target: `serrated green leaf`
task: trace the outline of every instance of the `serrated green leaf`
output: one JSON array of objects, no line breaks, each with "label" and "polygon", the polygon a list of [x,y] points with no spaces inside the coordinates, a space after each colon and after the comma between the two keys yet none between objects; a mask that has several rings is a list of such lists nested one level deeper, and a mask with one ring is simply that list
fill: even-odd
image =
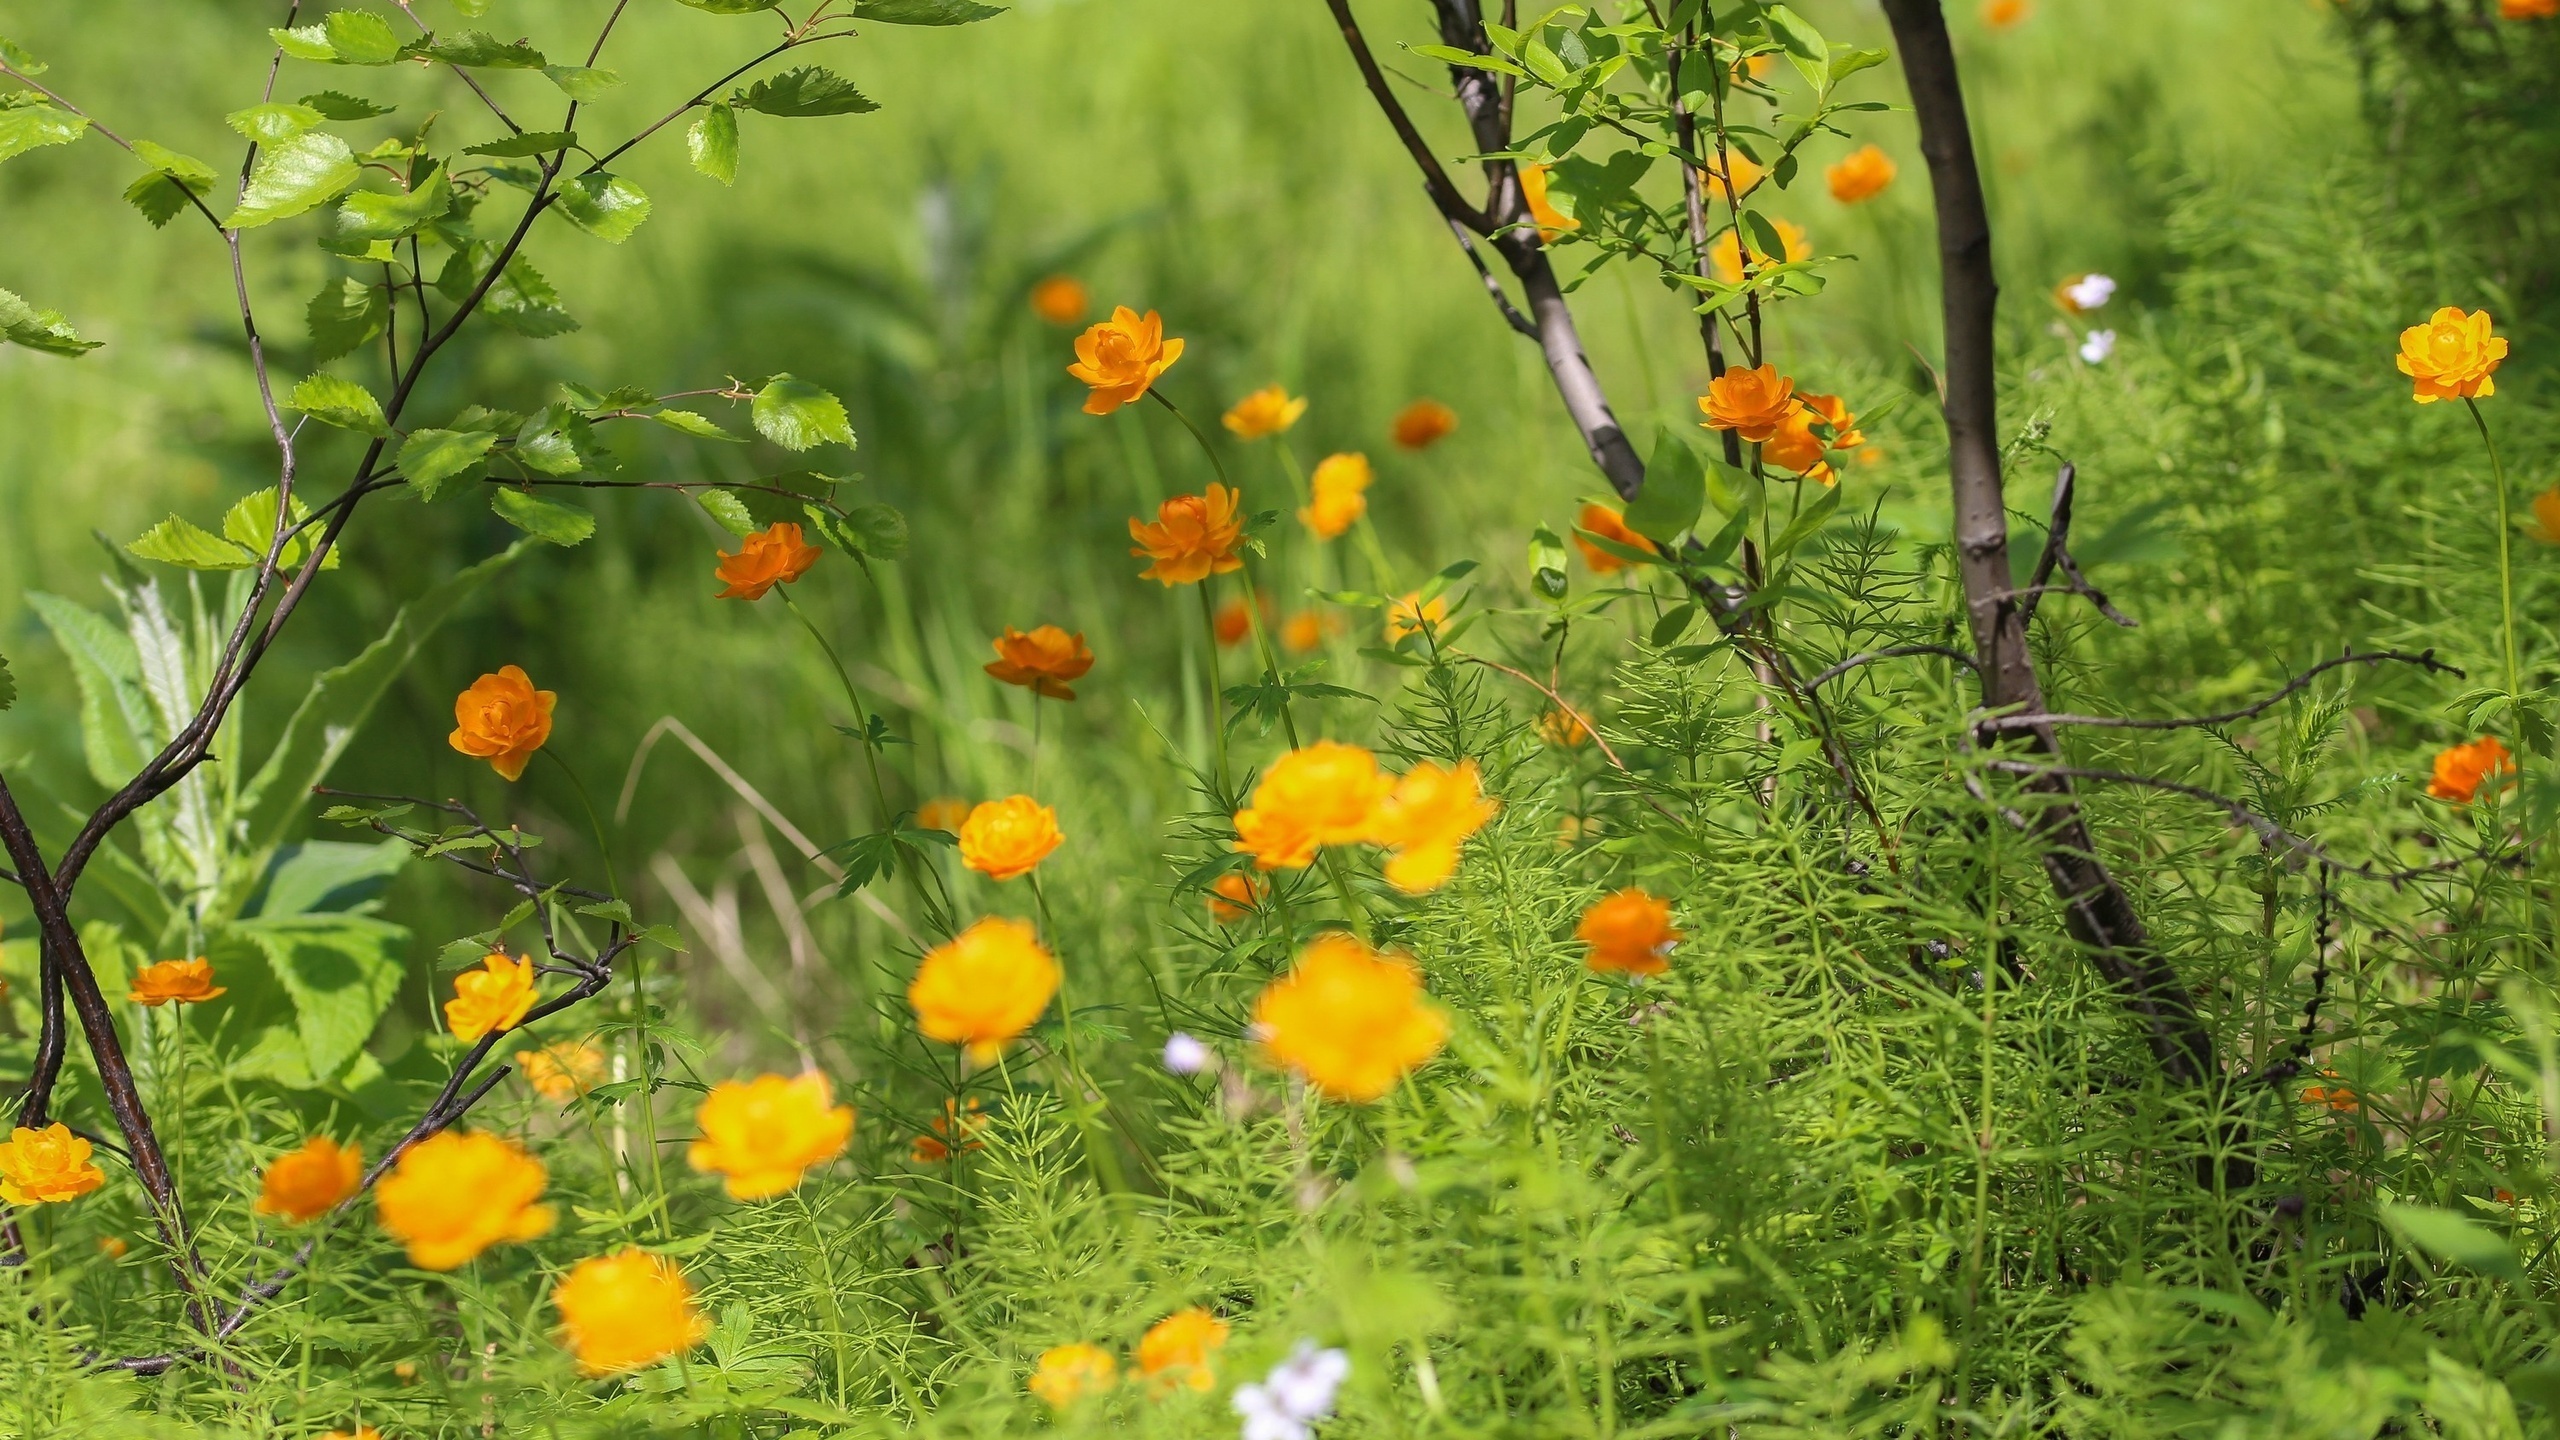
[{"label": "serrated green leaf", "polygon": [[[906,553],[909,537],[908,526],[902,513],[888,505],[874,502],[850,506],[829,525],[821,525],[821,530],[843,546],[877,559],[894,560]],[[829,514],[815,505],[804,508],[813,520]]]},{"label": "serrated green leaf", "polygon": [[630,180],[607,172],[593,171],[574,176],[559,189],[559,208],[577,227],[614,245],[626,241],[648,217],[652,205],[645,193]]},{"label": "serrated green leaf", "polygon": [[733,93],[729,102],[737,108],[780,117],[813,117],[874,111],[878,105],[862,95],[848,80],[823,67],[810,66],[789,71]]},{"label": "serrated green leaf", "polygon": [[781,0],[681,0],[688,6],[708,13],[726,15],[740,15],[756,13],[774,8]]},{"label": "serrated green leaf", "polygon": [[560,305],[557,292],[529,261],[519,255],[486,294],[482,309],[495,323],[528,339],[542,339],[577,331],[581,324]]},{"label": "serrated green leaf", "polygon": [[316,128],[327,118],[317,109],[306,104],[266,103],[233,112],[225,117],[227,125],[245,138],[264,144],[278,144]]},{"label": "serrated green leaf", "polygon": [[323,63],[334,63],[338,55],[330,41],[324,24],[316,24],[292,28],[270,28],[268,33],[282,53],[294,58]]},{"label": "serrated green leaf", "polygon": [[739,137],[734,108],[725,102],[711,104],[687,131],[688,152],[695,170],[726,185],[734,184],[739,154]]},{"label": "serrated green leaf", "polygon": [[352,186],[361,171],[346,141],[325,132],[312,131],[296,135],[261,152],[239,205],[223,222],[227,229],[253,228],[302,214],[336,197]]},{"label": "serrated green leaf", "polygon": [[210,185],[214,179],[214,171],[207,163],[167,148],[147,139],[136,139],[133,143],[134,156],[155,171],[200,189]]},{"label": "serrated green leaf", "polygon": [[363,385],[321,372],[302,380],[292,392],[288,405],[322,423],[375,436],[388,435],[388,427],[380,403]]},{"label": "serrated green leaf", "polygon": [[430,502],[438,498],[447,481],[476,471],[499,437],[492,432],[427,428],[412,432],[401,446],[398,465],[404,478],[421,499]]},{"label": "serrated green leaf", "polygon": [[17,685],[6,658],[0,656],[0,711],[4,711],[12,707],[17,697]]},{"label": "serrated green leaf", "polygon": [[342,245],[390,240],[410,235],[448,213],[453,203],[449,177],[440,163],[430,162],[427,172],[406,193],[362,192],[348,195],[339,205],[331,238]]},{"label": "serrated green leaf", "polygon": [[329,120],[345,122],[374,118],[394,113],[396,107],[336,91],[325,91],[301,97],[300,104]]},{"label": "serrated green leaf", "polygon": [[154,228],[161,228],[190,205],[192,192],[177,180],[152,170],[137,178],[123,191],[123,196]]},{"label": "serrated green leaf", "polygon": [[1002,7],[979,4],[972,0],[856,0],[854,11],[857,18],[881,23],[929,26],[946,26],[973,23],[1005,13]]},{"label": "serrated green leaf", "polygon": [[386,66],[399,58],[401,47],[398,37],[385,17],[371,11],[342,9],[331,13],[322,24],[327,43],[339,63],[367,66]]},{"label": "serrated green leaf", "polygon": [[[253,564],[263,560],[273,535],[277,509],[277,487],[268,486],[247,494],[226,512],[222,525],[222,537],[250,551]],[[278,556],[279,567],[288,570],[297,567],[316,545],[316,537],[306,530],[289,536]],[[291,502],[290,516],[297,527],[310,516],[310,507],[298,498]],[[320,564],[323,571],[339,568],[343,553],[334,547]]]},{"label": "serrated green leaf", "polygon": [[87,120],[52,107],[40,105],[0,111],[0,163],[34,149],[75,142],[89,128]]},{"label": "serrated green leaf", "polygon": [[258,565],[262,552],[256,552],[174,515],[147,530],[125,547],[127,551],[138,558],[199,571],[224,571],[248,569]]},{"label": "serrated green leaf", "polygon": [[20,74],[31,78],[46,73],[50,67],[22,47],[5,37],[0,37],[0,61],[4,61]]},{"label": "serrated green leaf", "polygon": [[755,397],[751,409],[755,429],[777,444],[794,451],[804,451],[831,441],[853,449],[857,441],[842,403],[833,394],[784,372],[771,378]]},{"label": "serrated green leaf", "polygon": [[761,529],[740,496],[726,489],[706,489],[695,493],[695,500],[713,520],[733,535],[742,538],[755,534]]},{"label": "serrated green leaf", "polygon": [[576,132],[534,132],[528,131],[499,140],[466,147],[463,153],[498,158],[514,158],[539,156],[563,149],[575,143]]},{"label": "serrated green leaf", "polygon": [[389,298],[382,289],[343,276],[325,284],[306,306],[306,323],[313,344],[312,359],[321,363],[350,353],[384,333],[389,313]]},{"label": "serrated green leaf", "polygon": [[129,185],[123,196],[156,228],[163,226],[197,197],[209,193],[215,176],[210,165],[146,139],[132,141],[133,155],[152,169]]},{"label": "serrated green leaf", "polygon": [[746,440],[698,413],[680,409],[665,409],[654,412],[650,418],[667,427],[698,438],[744,444]]},{"label": "serrated green leaf", "polygon": [[496,489],[492,497],[492,510],[510,524],[543,541],[564,547],[574,547],[592,536],[597,525],[594,516],[583,509],[551,501],[530,492],[510,487]]},{"label": "serrated green leaf", "polygon": [[544,67],[544,74],[572,100],[584,103],[599,100],[623,83],[622,77],[611,69],[571,66],[551,65]]},{"label": "serrated green leaf", "polygon": [[548,65],[546,57],[523,41],[503,42],[482,31],[466,30],[437,40],[425,51],[431,58],[449,65],[470,68],[546,69]]},{"label": "serrated green leaf", "polygon": [[102,343],[82,339],[59,312],[38,309],[10,291],[0,288],[0,340],[46,353],[73,358],[98,348]]}]

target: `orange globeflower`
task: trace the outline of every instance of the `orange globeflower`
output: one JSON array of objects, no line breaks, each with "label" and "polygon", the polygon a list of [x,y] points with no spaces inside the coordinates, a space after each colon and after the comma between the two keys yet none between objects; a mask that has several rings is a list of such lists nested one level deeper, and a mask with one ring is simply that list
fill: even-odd
[{"label": "orange globeflower", "polygon": [[1292,428],[1307,408],[1309,401],[1303,397],[1292,399],[1282,385],[1274,384],[1246,395],[1222,416],[1223,426],[1243,440],[1249,442],[1280,434]]},{"label": "orange globeflower", "polygon": [[1155,562],[1139,577],[1156,579],[1166,586],[1202,581],[1211,575],[1229,573],[1242,568],[1243,560],[1235,552],[1243,537],[1243,527],[1237,516],[1241,493],[1213,481],[1200,496],[1178,496],[1160,503],[1157,520],[1151,524],[1132,517],[1128,522],[1131,536],[1138,546],[1129,553],[1150,558]]},{"label": "orange globeflower", "polygon": [[1317,465],[1311,477],[1312,502],[1298,512],[1300,520],[1321,540],[1333,540],[1349,530],[1366,511],[1365,491],[1373,480],[1373,469],[1364,454],[1340,453],[1328,456]]},{"label": "orange globeflower", "polygon": [[1434,399],[1422,398],[1412,402],[1399,411],[1392,423],[1392,438],[1402,449],[1424,450],[1454,432],[1458,425],[1458,416],[1452,408]]},{"label": "orange globeflower", "polygon": [[523,669],[509,664],[493,674],[484,674],[455,699],[456,727],[449,736],[449,745],[462,754],[488,760],[501,777],[511,782],[519,779],[533,753],[541,748],[550,736],[556,693],[535,689]]},{"label": "orange globeflower", "polygon": [[819,561],[822,551],[805,543],[802,527],[794,522],[777,522],[761,532],[744,538],[737,553],[722,552],[714,574],[726,586],[715,598],[759,599],[777,584],[795,582]]},{"label": "orange globeflower", "polygon": [[1266,987],[1254,1005],[1255,1034],[1269,1060],[1300,1075],[1330,1097],[1364,1103],[1374,1101],[1443,1047],[1449,1032],[1448,1018],[1424,998],[1419,974],[1407,956],[1381,953],[1342,931],[1328,931],[1309,943],[1289,972]]},{"label": "orange globeflower", "polygon": [[190,1004],[203,1003],[227,993],[226,987],[212,985],[213,976],[209,960],[202,958],[165,960],[142,968],[133,975],[129,999],[144,1006],[157,1007],[171,1003]]},{"label": "orange globeflower", "polygon": [[1137,1363],[1157,1391],[1183,1387],[1205,1392],[1216,1386],[1211,1357],[1227,1342],[1230,1327],[1201,1306],[1181,1310],[1152,1326],[1141,1339],[1137,1351]]},{"label": "orange globeflower", "polygon": [[455,980],[455,996],[443,1006],[446,1022],[456,1038],[469,1045],[485,1036],[512,1028],[530,1011],[538,998],[534,966],[526,955],[511,959],[500,949],[484,957],[482,970],[462,972]]},{"label": "orange globeflower", "polygon": [[[2304,1103],[2325,1105],[2334,1111],[2349,1112],[2362,1108],[2361,1098],[2354,1089],[2343,1084],[2333,1084],[2328,1086],[2316,1085],[2306,1087],[2302,1094]],[[2334,1070],[2324,1069],[2319,1074],[2335,1083],[2339,1078]],[[2551,0],[2555,4],[2560,4],[2560,0]]]},{"label": "orange globeflower", "polygon": [[1564,214],[1553,206],[1549,199],[1548,171],[1546,165],[1530,162],[1519,164],[1518,175],[1526,205],[1543,241],[1552,244],[1569,232],[1580,228],[1580,222]]},{"label": "orange globeflower", "polygon": [[1707,395],[1697,401],[1706,418],[1704,428],[1735,432],[1746,442],[1761,443],[1770,440],[1803,406],[1795,396],[1793,379],[1779,376],[1773,365],[1764,364],[1752,370],[1733,365],[1723,377],[1710,381]]},{"label": "orange globeflower", "polygon": [[[1700,171],[1704,196],[1708,203],[1735,198],[1747,198],[1765,176],[1766,171],[1747,155],[1735,150],[1720,151],[1720,166],[1709,166]],[[1774,55],[1753,58],[1751,74],[1755,79],[1776,60]],[[1729,176],[1731,183],[1731,196],[1727,195],[1726,182]]]},{"label": "orange globeflower", "polygon": [[2027,18],[2030,10],[2030,0],[1985,0],[1982,10],[1983,23],[1995,29],[2004,29],[2012,27]]},{"label": "orange globeflower", "polygon": [[1061,969],[1028,924],[1001,917],[986,917],[925,955],[907,991],[922,1033],[933,1040],[965,1046],[970,1059],[981,1064],[993,1062],[1004,1044],[1023,1034],[1038,1020],[1060,984]]},{"label": "orange globeflower", "polygon": [[1284,646],[1295,653],[1317,649],[1332,635],[1339,633],[1343,627],[1337,617],[1316,610],[1305,610],[1290,616],[1282,627],[1281,639]]},{"label": "orange globeflower", "polygon": [[278,1156],[262,1177],[261,1193],[253,1208],[256,1214],[283,1216],[289,1223],[302,1224],[328,1212],[358,1191],[363,1171],[362,1148],[358,1145],[341,1146],[328,1136],[313,1136],[297,1149]]},{"label": "orange globeflower", "polygon": [[1253,877],[1243,872],[1229,872],[1222,875],[1211,885],[1206,904],[1213,919],[1222,924],[1230,924],[1245,919],[1261,901],[1266,891]]},{"label": "orange globeflower", "polygon": [[971,1098],[958,1107],[946,1098],[942,1114],[929,1122],[934,1134],[916,1136],[910,1147],[911,1160],[918,1164],[941,1163],[953,1154],[951,1141],[958,1140],[961,1150],[980,1150],[984,1143],[969,1137],[984,1129],[987,1123],[978,1100]]},{"label": "orange globeflower", "polygon": [[[1717,278],[1725,284],[1738,285],[1745,279],[1741,246],[1736,230],[1727,228],[1710,246],[1710,259]],[[1750,262],[1755,267],[1762,267],[1779,261],[1794,262],[1810,258],[1811,252],[1806,230],[1788,220],[1772,218],[1771,222],[1783,245],[1784,255],[1775,257],[1760,253],[1755,247]]]},{"label": "orange globeflower", "polygon": [[2508,353],[2508,341],[2492,334],[2492,319],[2486,310],[2467,313],[2455,306],[2437,309],[2427,323],[2403,330],[2397,369],[2414,380],[2414,399],[2423,405],[2445,399],[2471,399],[2495,394],[2492,376]]},{"label": "orange globeflower", "polygon": [[1107,415],[1143,397],[1156,380],[1183,356],[1185,341],[1163,338],[1161,317],[1151,309],[1142,317],[1127,307],[1116,307],[1110,320],[1090,326],[1076,341],[1077,363],[1068,367],[1071,375],[1092,387],[1083,410],[1090,415]]},{"label": "orange globeflower", "polygon": [[1042,625],[1027,633],[1008,626],[991,644],[999,659],[984,666],[986,673],[1004,683],[1032,689],[1039,695],[1072,702],[1077,696],[1069,683],[1084,676],[1095,661],[1080,631],[1072,634],[1055,625]]},{"label": "orange globeflower", "polygon": [[1597,902],[1583,913],[1575,934],[1587,946],[1586,965],[1595,971],[1613,971],[1636,975],[1660,974],[1668,968],[1668,953],[1683,934],[1671,925],[1669,904],[1638,887],[1628,887]]},{"label": "orange globeflower", "polygon": [[88,1140],[73,1134],[63,1123],[55,1122],[39,1130],[13,1126],[8,1140],[0,1143],[0,1200],[14,1206],[66,1202],[102,1187],[105,1175],[91,1160],[94,1146]]},{"label": "orange globeflower", "polygon": [[1052,275],[1038,282],[1030,291],[1029,304],[1037,316],[1051,324],[1064,327],[1080,324],[1091,309],[1090,293],[1082,281],[1070,276]]},{"label": "orange globeflower", "polygon": [[1291,752],[1273,763],[1257,783],[1247,808],[1236,815],[1237,851],[1253,855],[1258,869],[1303,868],[1313,863],[1318,846],[1356,843],[1368,838],[1379,806],[1392,791],[1393,782],[1378,771],[1373,754],[1364,748],[1332,741],[1321,741]]},{"label": "orange globeflower", "polygon": [[2431,797],[2466,804],[2473,800],[2484,783],[2494,777],[2513,773],[2514,768],[2511,753],[2496,737],[2484,737],[2478,740],[2454,745],[2438,754],[2433,761],[2433,775],[2427,792]]},{"label": "orange globeflower", "polygon": [[1588,743],[1591,737],[1590,730],[1577,715],[1562,709],[1549,709],[1538,718],[1537,729],[1543,741],[1561,748],[1576,748]]},{"label": "orange globeflower", "polygon": [[[1627,527],[1620,512],[1597,503],[1586,503],[1578,512],[1576,528],[1637,550],[1658,553],[1658,549],[1651,540]],[[1578,533],[1574,539],[1588,566],[1596,574],[1612,573],[1629,567],[1630,562],[1592,543]]]},{"label": "orange globeflower", "polygon": [[410,1264],[436,1272],[454,1270],[497,1244],[535,1239],[551,1230],[555,1214],[550,1206],[537,1203],[548,1181],[545,1167],[514,1141],[491,1133],[445,1130],[409,1147],[376,1189],[377,1213],[381,1227],[405,1245]]},{"label": "orange globeflower", "polygon": [[1103,1393],[1117,1385],[1118,1376],[1117,1363],[1109,1352],[1088,1343],[1073,1343],[1045,1350],[1027,1384],[1030,1393],[1054,1408],[1063,1408],[1086,1395]]},{"label": "orange globeflower", "polygon": [[974,807],[958,832],[958,849],[963,865],[1001,882],[1029,873],[1064,841],[1053,810],[1026,795],[1015,795],[1002,800],[984,802]]},{"label": "orange globeflower", "polygon": [[956,797],[938,797],[925,802],[917,811],[916,822],[920,829],[938,830],[955,835],[973,807],[967,800]]},{"label": "orange globeflower", "polygon": [[[1836,475],[1824,459],[1830,449],[1852,449],[1864,444],[1864,436],[1854,428],[1855,418],[1840,397],[1799,391],[1800,407],[1792,412],[1763,452],[1770,462],[1828,485],[1836,482]],[[1829,438],[1815,428],[1818,423],[1829,428]]]},{"label": "orange globeflower", "polygon": [[1898,166],[1882,148],[1870,142],[1826,169],[1827,184],[1834,199],[1843,204],[1858,204],[1872,198],[1890,186],[1897,176]]},{"label": "orange globeflower", "polygon": [[708,1336],[710,1325],[695,1306],[692,1288],[672,1260],[631,1247],[613,1256],[588,1258],[575,1265],[552,1297],[563,1321],[563,1337],[585,1375],[596,1377],[627,1373],[692,1348]]},{"label": "orange globeflower", "polygon": [[1252,631],[1253,619],[1248,602],[1240,597],[1232,597],[1220,604],[1214,616],[1212,627],[1216,642],[1222,646],[1232,646],[1242,642]]},{"label": "orange globeflower", "polygon": [[697,1172],[721,1174],[730,1199],[755,1202],[797,1188],[808,1170],[841,1156],[856,1123],[853,1108],[834,1104],[828,1077],[813,1069],[793,1078],[769,1074],[748,1082],[726,1081],[712,1088],[697,1110],[696,1121],[701,1133],[688,1149],[688,1163]]},{"label": "orange globeflower", "polygon": [[2502,18],[2513,21],[2560,17],[2560,0],[2500,0]]},{"label": "orange globeflower", "polygon": [[353,1432],[337,1431],[325,1432],[319,1440],[383,1440],[380,1432],[373,1427],[359,1424]]},{"label": "orange globeflower", "polygon": [[1499,802],[1482,797],[1479,770],[1471,758],[1450,767],[1423,761],[1405,775],[1376,811],[1370,838],[1394,852],[1383,869],[1388,881],[1406,894],[1423,894],[1440,887],[1455,873],[1462,844],[1498,812]]},{"label": "orange globeflower", "polygon": [[1384,631],[1386,642],[1390,645],[1427,627],[1436,631],[1447,619],[1448,607],[1444,598],[1436,597],[1427,602],[1420,601],[1420,591],[1415,591],[1391,601],[1385,612]]},{"label": "orange globeflower", "polygon": [[589,1091],[606,1073],[605,1055],[590,1043],[565,1041],[552,1043],[537,1050],[517,1051],[514,1057],[524,1078],[543,1099],[563,1104]]}]

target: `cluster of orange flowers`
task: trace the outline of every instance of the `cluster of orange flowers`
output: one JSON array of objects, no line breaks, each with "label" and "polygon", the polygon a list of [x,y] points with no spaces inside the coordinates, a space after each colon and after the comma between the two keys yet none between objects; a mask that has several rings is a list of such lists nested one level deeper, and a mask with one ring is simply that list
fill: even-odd
[{"label": "cluster of orange flowers", "polygon": [[1836,475],[1826,458],[1830,452],[1855,449],[1866,442],[1845,402],[1837,396],[1798,391],[1792,378],[1781,376],[1773,365],[1763,364],[1755,368],[1730,367],[1724,376],[1709,382],[1708,393],[1697,401],[1708,429],[1732,432],[1745,442],[1762,446],[1762,454],[1769,462],[1828,485],[1836,482]]},{"label": "cluster of orange flowers", "polygon": [[1383,774],[1370,750],[1341,742],[1320,741],[1282,756],[1261,777],[1246,808],[1235,815],[1235,850],[1252,856],[1258,870],[1301,869],[1313,864],[1321,847],[1373,843],[1390,848],[1386,877],[1405,893],[1420,894],[1437,888],[1455,874],[1461,845],[1494,815],[1499,803],[1482,796],[1479,773],[1472,759],[1449,766],[1423,761],[1400,779]]},{"label": "cluster of orange flowers", "polygon": [[[1141,1338],[1135,1356],[1138,1370],[1154,1395],[1185,1389],[1204,1393],[1216,1387],[1214,1360],[1229,1338],[1230,1326],[1204,1308],[1192,1307],[1178,1311],[1153,1325]],[[1120,1384],[1120,1366],[1110,1351],[1094,1344],[1079,1342],[1050,1348],[1044,1352],[1026,1386],[1032,1394],[1054,1408],[1062,1410],[1087,1397],[1106,1393]]]}]

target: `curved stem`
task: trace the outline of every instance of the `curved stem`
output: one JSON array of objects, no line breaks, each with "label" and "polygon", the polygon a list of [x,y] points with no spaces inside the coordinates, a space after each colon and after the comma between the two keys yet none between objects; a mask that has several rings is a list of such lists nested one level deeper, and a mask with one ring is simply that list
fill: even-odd
[{"label": "curved stem", "polygon": [[1221,459],[1206,434],[1182,411],[1158,389],[1150,388],[1147,394],[1174,415],[1191,434],[1211,463],[1220,483],[1232,491],[1237,489],[1229,477]]},{"label": "curved stem", "polygon": [[2512,532],[2510,487],[2499,451],[2476,401],[2467,398],[2463,401],[2487,450],[2495,479],[2498,507],[2498,556],[2502,614],[2502,641],[2510,708],[2521,703],[2522,693],[2520,655],[2516,625],[2512,557]]}]

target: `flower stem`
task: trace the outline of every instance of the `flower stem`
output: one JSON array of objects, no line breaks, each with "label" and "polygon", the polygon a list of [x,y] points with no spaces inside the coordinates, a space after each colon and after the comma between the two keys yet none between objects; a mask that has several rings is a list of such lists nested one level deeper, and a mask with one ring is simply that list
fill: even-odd
[{"label": "flower stem", "polygon": [[1208,584],[1204,581],[1197,588],[1208,642],[1206,661],[1209,680],[1209,710],[1218,783],[1223,798],[1232,788],[1225,737],[1226,729],[1223,713],[1223,689],[1218,658],[1219,645],[1214,612]]},{"label": "flower stem", "polygon": [[539,753],[553,762],[562,772],[580,803],[606,870],[609,890],[618,900],[623,898],[611,845],[586,788],[572,766],[554,751],[545,746]]},{"label": "flower stem", "polygon": [[[1262,623],[1251,568],[1248,564],[1239,572],[1250,629],[1265,665],[1269,683],[1276,685],[1283,683],[1278,653]],[[1296,729],[1291,709],[1285,699],[1280,710],[1285,734],[1292,749],[1302,748],[1302,742]]]},{"label": "flower stem", "polygon": [[1337,850],[1327,847],[1320,852],[1323,864],[1339,896],[1343,901],[1356,934],[1366,943],[1372,938],[1372,918],[1365,902],[1349,882]]},{"label": "flower stem", "polygon": [[[1087,1093],[1099,1099],[1103,1093],[1100,1086],[1093,1081],[1078,1056],[1074,1034],[1074,1010],[1067,966],[1060,962],[1058,998],[1065,1059],[1069,1077],[1079,1092],[1074,1096],[1074,1113],[1090,1159],[1110,1193],[1124,1193],[1130,1188],[1108,1136],[1097,1127],[1088,1108]],[[1057,927],[1036,872],[1027,876],[1039,912],[1043,936],[1054,951],[1058,944]],[[955,1133],[954,1144],[962,1138]]]},{"label": "flower stem", "polygon": [[[853,710],[856,730],[861,744],[875,807],[875,822],[884,833],[894,828],[897,814],[890,802],[878,758],[878,746],[872,737],[871,715],[839,654],[790,593],[788,585],[777,585],[773,589],[825,656],[837,676]],[[949,932],[949,915],[938,915],[917,874],[919,866],[904,845],[893,846],[894,861],[915,905],[931,927]]]},{"label": "flower stem", "polygon": [[1230,481],[1222,461],[1207,436],[1168,398],[1159,390],[1150,388],[1148,395],[1173,414],[1193,437],[1209,460],[1221,484],[1232,490],[1238,488]]},{"label": "flower stem", "polygon": [[2502,459],[2476,401],[2466,398],[2464,403],[2487,449],[2496,485],[2498,505],[2498,549],[2502,612],[2502,636],[2512,725],[2514,708],[2522,704],[2521,666],[2515,615],[2512,559],[2512,530],[2510,489]]}]

